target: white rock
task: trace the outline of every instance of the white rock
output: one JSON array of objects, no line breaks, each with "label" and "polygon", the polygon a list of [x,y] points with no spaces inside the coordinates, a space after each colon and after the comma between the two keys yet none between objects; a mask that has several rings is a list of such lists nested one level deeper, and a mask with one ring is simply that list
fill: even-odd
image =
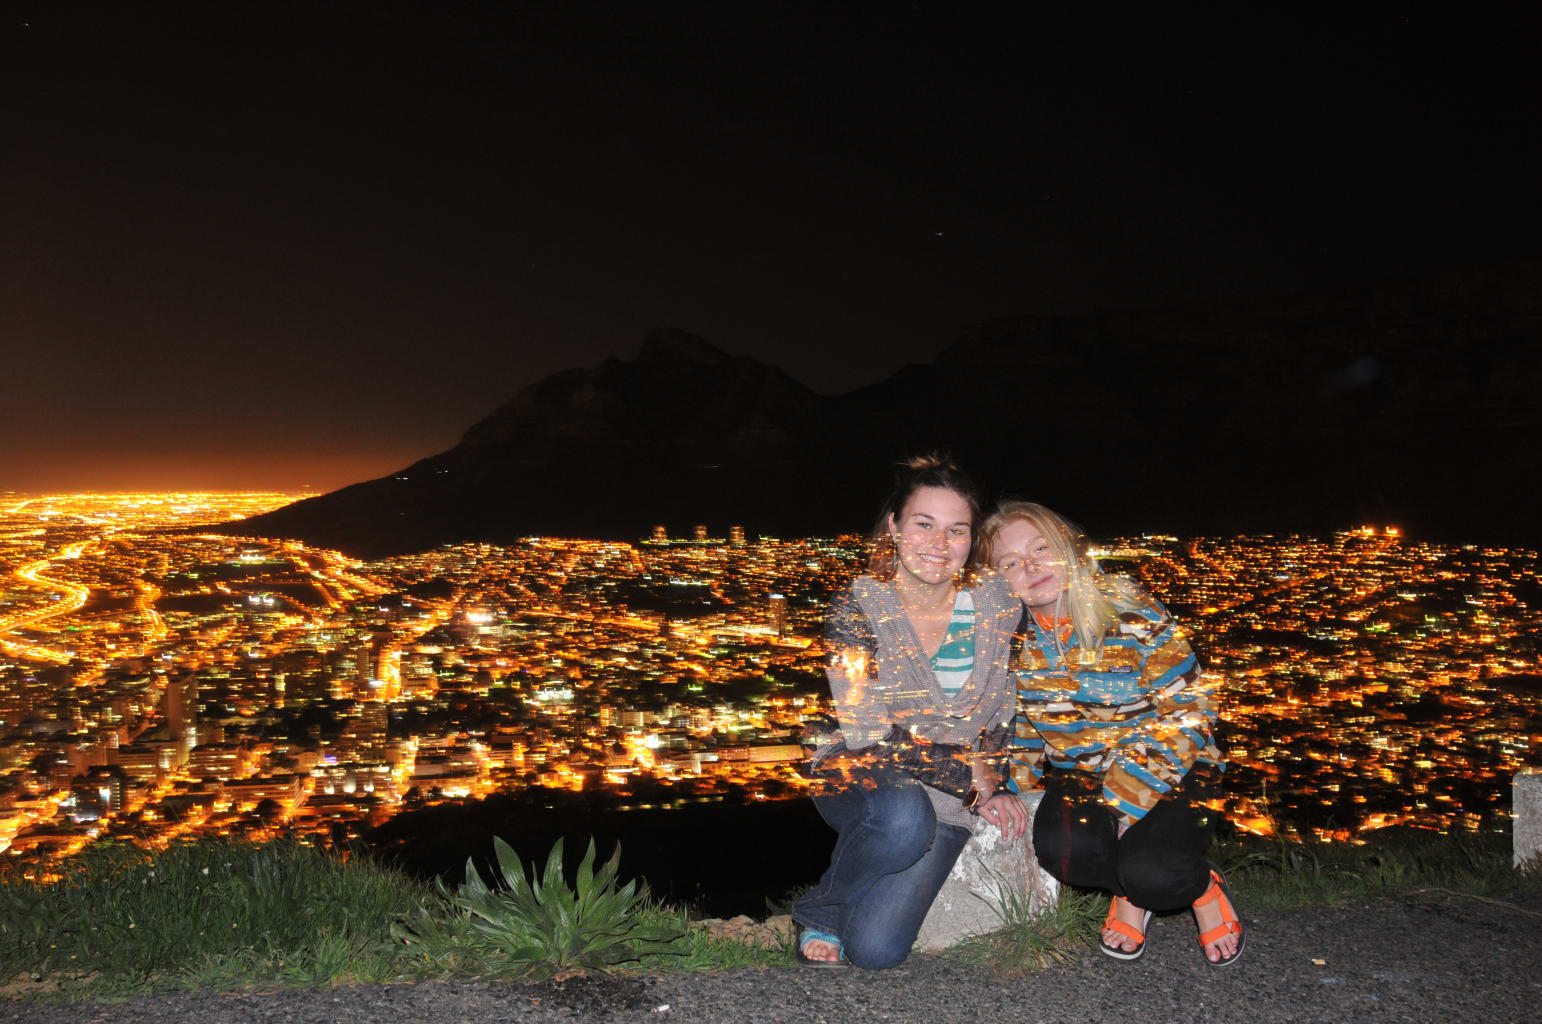
[{"label": "white rock", "polygon": [[1513,778],[1512,803],[1513,825],[1513,865],[1520,868],[1542,856],[1542,772],[1528,771],[1517,773]]},{"label": "white rock", "polygon": [[978,818],[973,820],[974,835],[964,848],[922,924],[917,940],[917,949],[932,951],[950,947],[968,936],[993,931],[1003,926],[1002,909],[1016,899],[1018,906],[1026,906],[1030,915],[1037,915],[1058,899],[1059,883],[1040,867],[1031,847],[1032,821],[1043,792],[1034,790],[1023,798],[1029,812],[1028,834],[1021,840],[1002,841],[998,827]]}]

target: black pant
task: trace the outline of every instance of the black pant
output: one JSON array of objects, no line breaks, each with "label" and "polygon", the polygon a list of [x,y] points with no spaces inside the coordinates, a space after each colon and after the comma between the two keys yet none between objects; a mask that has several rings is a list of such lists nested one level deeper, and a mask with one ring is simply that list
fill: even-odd
[{"label": "black pant", "polygon": [[1164,911],[1185,908],[1204,893],[1209,883],[1207,851],[1213,836],[1217,814],[1202,803],[1209,787],[1200,779],[1165,796],[1121,837],[1117,833],[1118,819],[1103,800],[1100,778],[1083,773],[1051,770],[1044,777],[1045,795],[1034,816],[1033,841],[1035,853],[1046,870],[1061,882],[1081,888],[1106,890],[1122,896],[1141,909]]}]

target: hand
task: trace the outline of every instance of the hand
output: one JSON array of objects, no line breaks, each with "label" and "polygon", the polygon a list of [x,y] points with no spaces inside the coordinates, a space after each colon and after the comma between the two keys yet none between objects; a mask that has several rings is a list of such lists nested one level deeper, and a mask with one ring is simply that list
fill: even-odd
[{"label": "hand", "polygon": [[1015,794],[1007,792],[998,792],[982,803],[979,813],[986,821],[999,826],[1003,840],[1021,839],[1026,833],[1028,817],[1027,810]]}]

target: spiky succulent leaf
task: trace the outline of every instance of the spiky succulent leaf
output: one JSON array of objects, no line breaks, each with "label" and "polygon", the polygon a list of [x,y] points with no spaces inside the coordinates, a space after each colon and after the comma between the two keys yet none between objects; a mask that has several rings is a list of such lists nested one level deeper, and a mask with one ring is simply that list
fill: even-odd
[{"label": "spiky succulent leaf", "polygon": [[595,888],[595,874],[593,868],[596,850],[592,837],[580,863],[575,888],[579,903],[583,905]]},{"label": "spiky succulent leaf", "polygon": [[543,890],[553,891],[560,888],[565,889],[566,885],[563,867],[563,839],[559,837],[550,852],[541,879],[541,886]]},{"label": "spiky succulent leaf", "polygon": [[558,971],[578,968],[601,969],[651,953],[673,953],[670,945],[684,930],[643,918],[646,891],[634,881],[618,887],[620,848],[596,870],[596,850],[591,839],[571,888],[564,877],[562,840],[555,843],[542,869],[527,876],[525,866],[508,843],[495,838],[494,847],[498,888],[490,888],[469,860],[465,879],[457,889],[438,885],[444,899],[443,922],[405,929],[401,937],[433,948],[461,946],[460,963],[485,976],[547,976]]}]

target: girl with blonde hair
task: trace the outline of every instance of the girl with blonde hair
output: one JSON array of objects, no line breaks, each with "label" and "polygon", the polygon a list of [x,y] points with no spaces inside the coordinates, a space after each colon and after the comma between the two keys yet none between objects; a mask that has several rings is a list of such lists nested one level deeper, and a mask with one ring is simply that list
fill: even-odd
[{"label": "girl with blonde hair", "polygon": [[1010,500],[981,525],[989,559],[1027,609],[1023,644],[1017,666],[1018,712],[1014,728],[1013,779],[1021,791],[1042,784],[1045,792],[1032,826],[1035,853],[1046,870],[1066,884],[1113,893],[1100,947],[1110,957],[1131,961],[1142,954],[1152,913],[1192,907],[1207,962],[1221,967],[1242,954],[1244,935],[1223,876],[1205,857],[1215,829],[1215,813],[1205,804],[1225,761],[1214,740],[1215,694],[1182,632],[1164,607],[1128,578],[1104,572],[1090,554],[1087,538],[1073,523],[1041,505]]}]

